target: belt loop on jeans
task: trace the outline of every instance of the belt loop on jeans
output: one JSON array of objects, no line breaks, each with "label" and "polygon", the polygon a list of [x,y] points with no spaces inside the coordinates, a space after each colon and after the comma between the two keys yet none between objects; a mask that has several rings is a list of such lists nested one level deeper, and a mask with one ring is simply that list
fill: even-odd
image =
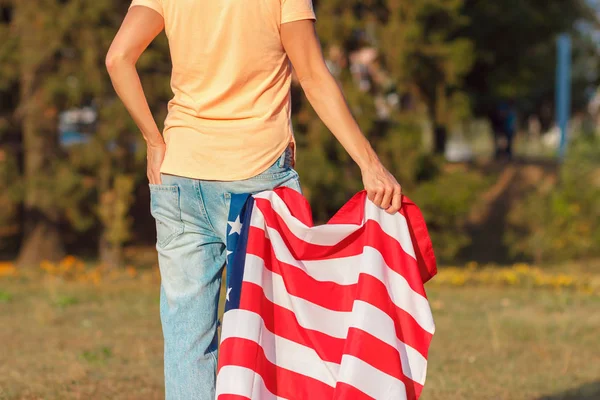
[{"label": "belt loop on jeans", "polygon": [[284,151],[279,157],[277,161],[277,165],[279,168],[283,168],[285,167],[286,151]]}]

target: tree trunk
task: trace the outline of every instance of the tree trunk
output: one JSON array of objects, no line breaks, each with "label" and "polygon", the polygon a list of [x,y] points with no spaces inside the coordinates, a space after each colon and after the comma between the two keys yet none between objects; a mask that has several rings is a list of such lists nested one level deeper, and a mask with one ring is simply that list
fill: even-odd
[{"label": "tree trunk", "polygon": [[123,253],[122,246],[118,244],[116,245],[109,240],[111,225],[114,222],[115,216],[113,212],[115,207],[114,204],[115,200],[114,196],[107,195],[111,192],[111,179],[114,172],[110,153],[105,151],[103,161],[98,170],[98,189],[99,195],[98,202],[101,208],[100,218],[103,226],[103,231],[98,244],[98,252],[101,265],[110,268],[120,268],[123,264]]},{"label": "tree trunk", "polygon": [[104,238],[101,238],[99,246],[99,252],[100,264],[107,267],[112,268],[120,268],[124,266],[124,262],[123,245],[116,245],[112,244]]},{"label": "tree trunk", "polygon": [[444,155],[447,141],[447,134],[448,108],[447,103],[446,88],[444,83],[439,83],[436,88],[435,105],[433,108],[434,112],[433,122],[434,120],[434,154]]},{"label": "tree trunk", "polygon": [[49,201],[51,182],[47,175],[52,174],[49,161],[57,155],[57,144],[55,138],[56,123],[51,112],[46,109],[40,99],[43,98],[39,82],[43,81],[39,75],[44,64],[38,55],[44,51],[44,42],[39,36],[44,32],[39,32],[32,20],[31,6],[17,2],[14,22],[20,37],[20,102],[18,112],[21,122],[24,153],[24,235],[17,262],[18,266],[27,267],[37,266],[41,260],[55,261],[65,254],[58,226],[59,220],[58,206]]},{"label": "tree trunk", "polygon": [[58,210],[48,206],[45,197],[49,195],[46,189],[39,184],[39,178],[45,174],[51,173],[48,167],[48,156],[55,154],[53,143],[49,141],[41,128],[37,123],[36,107],[32,98],[27,94],[31,92],[31,84],[34,75],[26,72],[21,75],[23,95],[21,103],[23,107],[22,127],[24,151],[24,177],[25,187],[24,210],[24,236],[17,262],[20,267],[30,267],[37,266],[43,260],[56,261],[63,257],[65,253],[58,226]]},{"label": "tree trunk", "polygon": [[447,138],[447,130],[445,126],[435,124],[434,133],[434,153],[440,155],[444,155],[445,153]]},{"label": "tree trunk", "polygon": [[34,228],[26,236],[21,246],[20,252],[16,263],[21,267],[38,267],[42,260],[57,261],[63,258],[65,254],[59,231],[55,224],[48,221],[40,220],[30,222],[34,223]]}]

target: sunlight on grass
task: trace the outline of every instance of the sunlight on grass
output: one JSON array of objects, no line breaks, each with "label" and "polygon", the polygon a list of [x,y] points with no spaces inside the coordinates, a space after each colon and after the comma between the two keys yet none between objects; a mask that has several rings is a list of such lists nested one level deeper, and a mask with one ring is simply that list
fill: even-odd
[{"label": "sunlight on grass", "polygon": [[[429,371],[422,400],[557,399],[561,393],[585,393],[600,376],[600,353],[589,350],[597,347],[597,333],[600,329],[600,295],[583,289],[586,275],[588,282],[597,282],[597,276],[571,270],[568,276],[553,270],[541,271],[532,266],[522,265],[494,269],[471,264],[463,268],[442,268],[439,275],[426,287],[436,326],[429,358]],[[77,280],[77,260],[71,260],[61,270],[25,272],[0,278],[0,343],[8,343],[0,354],[0,388],[11,395],[6,399],[37,398],[57,399],[86,398],[137,400],[163,400],[163,348],[158,303],[160,283],[156,269],[138,269],[135,274],[122,270],[115,272],[89,265],[79,271],[82,277],[94,270],[100,280]],[[540,286],[535,283],[540,276],[549,283]]]}]

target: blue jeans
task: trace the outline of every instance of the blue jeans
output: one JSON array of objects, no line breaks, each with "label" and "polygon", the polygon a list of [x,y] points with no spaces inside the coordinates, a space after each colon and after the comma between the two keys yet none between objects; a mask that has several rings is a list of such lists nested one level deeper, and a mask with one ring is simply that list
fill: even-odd
[{"label": "blue jeans", "polygon": [[206,181],[162,174],[162,185],[150,185],[151,199],[151,212],[156,221],[157,235],[157,246],[161,279],[160,313],[164,338],[164,364],[166,400],[214,400],[215,394],[218,338],[217,333],[218,307],[222,273],[226,257],[226,232],[230,195],[234,193],[255,193],[281,186],[287,186],[300,191],[298,175],[292,167],[292,155],[289,149],[267,171],[250,179],[232,182]]}]

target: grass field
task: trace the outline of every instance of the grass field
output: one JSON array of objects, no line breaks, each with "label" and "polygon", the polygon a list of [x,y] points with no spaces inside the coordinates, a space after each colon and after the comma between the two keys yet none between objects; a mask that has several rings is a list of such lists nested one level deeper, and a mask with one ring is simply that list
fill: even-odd
[{"label": "grass field", "polygon": [[[134,280],[122,283],[94,285],[53,281],[33,283],[11,278],[0,280],[0,399],[108,399],[149,400],[162,398],[162,342],[158,312],[158,288],[156,282],[144,283]],[[465,287],[429,287],[429,296],[434,312],[437,329],[431,350],[428,378],[422,400],[451,399],[488,400],[548,399],[591,400],[600,398],[600,298],[596,296],[536,289]]]}]

